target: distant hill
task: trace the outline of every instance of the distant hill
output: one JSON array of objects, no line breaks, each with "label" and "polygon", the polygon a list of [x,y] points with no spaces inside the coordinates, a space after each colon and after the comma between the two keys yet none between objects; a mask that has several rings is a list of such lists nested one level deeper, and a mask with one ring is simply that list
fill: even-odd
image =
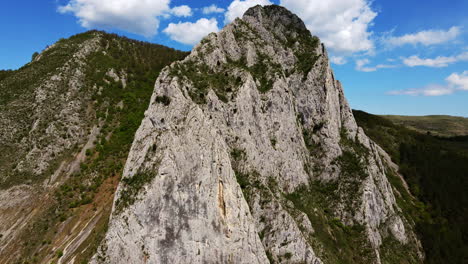
[{"label": "distant hill", "polygon": [[159,45],[138,41],[99,31],[89,31],[59,41],[34,56],[32,61],[17,70],[0,71],[0,263],[87,263],[96,250],[106,230],[115,191],[135,133],[150,102],[155,80],[163,68],[175,61],[183,59],[188,53]]},{"label": "distant hill", "polygon": [[[399,172],[405,179],[413,195],[417,197],[418,201],[413,203],[404,201],[412,201],[407,197],[397,195],[397,201],[404,209],[404,213],[415,222],[417,231],[426,253],[425,263],[465,263],[468,258],[468,207],[468,196],[466,191],[468,187],[468,136],[442,137],[416,131],[407,127],[393,123],[390,118],[369,114],[363,111],[353,110],[353,114],[359,126],[363,128],[366,134],[387,152],[399,167]],[[461,130],[453,126],[462,127],[463,118],[440,116],[431,116],[427,117],[404,117],[400,120],[409,120],[419,127],[433,127],[432,132],[442,131],[446,134]],[[465,132],[467,128],[465,124]]]},{"label": "distant hill", "polygon": [[435,135],[444,136],[459,136],[468,135],[468,118],[451,116],[441,115],[419,116],[409,116],[387,115],[381,116],[390,120],[394,123],[398,125],[402,125],[406,127],[420,132],[425,133],[429,132]]}]

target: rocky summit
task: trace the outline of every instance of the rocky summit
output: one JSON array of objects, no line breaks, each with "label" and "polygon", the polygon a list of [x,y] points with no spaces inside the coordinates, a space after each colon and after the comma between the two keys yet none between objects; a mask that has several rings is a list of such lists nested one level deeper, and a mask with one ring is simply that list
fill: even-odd
[{"label": "rocky summit", "polygon": [[[344,95],[343,88],[331,69],[325,46],[308,31],[302,20],[281,6],[254,6],[219,32],[208,35],[188,53],[99,31],[91,31],[63,39],[34,56],[31,62],[15,71],[0,71],[0,264],[9,263],[277,263],[347,264],[358,263],[422,263],[425,257],[419,237],[428,253],[431,248],[429,242],[443,218],[430,215],[422,203],[409,190],[416,185],[414,179],[408,187],[395,163],[399,145],[394,144],[397,136],[406,143],[419,142],[420,137],[363,113],[355,112],[368,133],[388,151],[389,155],[358,126]],[[402,162],[405,173],[418,171],[418,167]],[[426,152],[442,152],[434,146]],[[404,153],[417,151],[407,147]]]},{"label": "rocky summit", "polygon": [[414,232],[414,221],[406,218],[396,200],[397,194],[387,178],[394,176],[399,180],[396,167],[382,149],[366,136],[356,123],[341,86],[331,70],[326,49],[319,39],[311,34],[299,18],[284,8],[272,5],[254,7],[219,32],[210,34],[201,41],[186,58],[165,68],[157,79],[149,106],[135,135],[114,200],[108,228],[91,263],[403,263],[421,263],[424,255]]}]

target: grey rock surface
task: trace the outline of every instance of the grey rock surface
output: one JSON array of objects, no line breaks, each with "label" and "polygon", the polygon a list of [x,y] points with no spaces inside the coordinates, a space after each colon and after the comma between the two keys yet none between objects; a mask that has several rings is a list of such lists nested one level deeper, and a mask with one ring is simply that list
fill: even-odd
[{"label": "grey rock surface", "polygon": [[[207,36],[184,61],[175,63],[165,69],[157,80],[149,108],[137,133],[124,170],[124,178],[118,189],[107,235],[92,263],[266,263],[270,261],[285,263],[322,263],[323,245],[313,243],[316,230],[306,212],[287,199],[288,195],[310,187],[313,182],[335,183],[332,215],[348,226],[359,225],[364,227],[366,239],[371,247],[374,263],[380,263],[379,251],[384,237],[390,235],[402,243],[413,243],[414,236],[406,220],[402,218],[386,174],[385,160],[381,158],[381,149],[372,142],[356,124],[340,83],[334,78],[324,46],[309,33],[300,19],[283,8],[275,6],[258,6],[248,10],[242,19],[237,19],[218,33]],[[360,176],[349,179],[342,157],[351,153],[363,167]],[[143,185],[130,185],[147,174]],[[357,187],[349,192],[351,183]]]}]

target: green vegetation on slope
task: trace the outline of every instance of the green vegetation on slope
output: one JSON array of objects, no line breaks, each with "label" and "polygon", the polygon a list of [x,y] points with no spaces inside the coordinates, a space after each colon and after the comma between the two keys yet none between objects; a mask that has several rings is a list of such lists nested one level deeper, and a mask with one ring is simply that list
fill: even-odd
[{"label": "green vegetation on slope", "polygon": [[[87,121],[92,125],[101,126],[101,130],[95,142],[95,147],[87,152],[87,160],[81,164],[80,170],[65,181],[56,192],[47,209],[41,214],[38,220],[29,224],[23,238],[26,242],[21,250],[22,258],[19,262],[34,263],[51,254],[53,242],[60,234],[59,228],[79,218],[80,208],[90,204],[97,210],[99,206],[104,206],[103,214],[95,229],[86,241],[89,246],[81,249],[80,254],[75,260],[76,263],[86,263],[96,250],[106,230],[115,184],[110,187],[102,188],[103,183],[120,176],[136,131],[140,124],[154,88],[154,82],[162,68],[174,61],[184,58],[187,54],[158,45],[137,41],[101,32],[91,31],[61,41],[55,46],[42,54],[42,58],[10,74],[2,92],[12,97],[18,96],[14,90],[23,88],[23,92],[30,92],[43,75],[47,76],[72,56],[76,46],[85,40],[98,35],[100,39],[100,48],[86,58],[84,93],[92,94],[90,102],[92,114]],[[125,72],[127,78],[125,88],[120,81],[115,81],[106,74],[112,68],[116,73]],[[140,179],[125,181],[129,185],[139,187]],[[106,204],[95,200],[107,192]],[[159,99],[163,103],[170,103],[165,99]],[[101,87],[98,92],[92,87]],[[36,234],[32,238],[29,234]]]},{"label": "green vegetation on slope", "polygon": [[409,186],[411,193],[415,195],[419,201],[415,200],[407,193],[396,175],[389,175],[389,180],[398,191],[397,201],[404,213],[416,223],[416,230],[422,242],[426,256],[426,263],[466,263],[468,256],[468,137],[457,137],[449,138],[437,137],[426,134],[422,134],[393,123],[387,119],[360,111],[353,111],[354,115],[359,125],[365,130],[366,134],[391,155],[392,160],[400,166],[400,172],[404,177]]},{"label": "green vegetation on slope", "polygon": [[0,70],[0,81],[1,81],[13,73],[15,71],[9,70]]},{"label": "green vegetation on slope", "polygon": [[[368,175],[365,169],[368,150],[360,144],[348,138],[346,132],[342,130],[341,139],[341,144],[344,150],[343,154],[333,162],[341,167],[342,173],[338,179],[326,182],[318,180],[311,180],[308,185],[300,187],[291,193],[285,193],[278,188],[278,184],[273,178],[269,178],[266,182],[262,182],[259,172],[246,170],[243,166],[247,155],[245,151],[234,147],[231,152],[231,160],[236,177],[251,210],[259,208],[253,205],[256,200],[252,197],[257,197],[260,209],[273,206],[278,203],[285,208],[296,221],[304,237],[324,263],[370,263],[374,261],[376,256],[368,239],[364,226],[357,223],[345,224],[336,217],[336,207],[344,204],[346,212],[353,213],[359,206],[358,202],[362,192],[362,182]],[[405,246],[389,235],[380,250],[387,261],[383,263],[418,263],[418,259],[415,255],[416,250],[410,246]],[[317,132],[324,124],[318,124],[315,128],[303,131],[305,142],[311,156],[320,156],[323,149],[312,140],[312,134]],[[262,240],[270,234],[272,228],[266,220],[260,220],[264,225],[263,230],[259,230],[259,236]],[[302,225],[303,221],[300,212],[304,213],[310,221],[314,229],[313,235]],[[267,250],[267,255],[272,263],[281,263],[287,256],[275,256]],[[394,250],[398,250],[398,255],[389,254]],[[316,171],[321,168],[312,168]],[[264,219],[268,216],[261,216]]]},{"label": "green vegetation on slope", "polygon": [[306,238],[321,259],[326,263],[371,263],[375,256],[371,246],[366,235],[364,226],[357,224],[350,226],[344,224],[333,215],[333,200],[337,198],[337,183],[322,183],[318,181],[309,182],[309,187],[303,187],[299,188],[293,193],[285,195],[285,198],[294,204],[294,208],[306,214],[315,230],[314,234]]},{"label": "green vegetation on slope", "polygon": [[[18,143],[29,134],[35,120],[31,120],[31,113],[35,113],[35,90],[45,79],[55,74],[61,75],[58,71],[77,52],[83,42],[99,36],[100,40],[100,48],[86,58],[86,64],[84,68],[84,87],[80,90],[83,108],[81,112],[75,113],[89,126],[103,124],[99,141],[107,135],[112,135],[112,140],[117,142],[111,151],[118,152],[128,149],[133,139],[133,135],[142,119],[154,87],[154,82],[162,68],[172,62],[184,58],[188,53],[178,51],[159,45],[133,40],[115,35],[96,31],[91,31],[76,35],[68,39],[62,39],[53,46],[42,52],[40,60],[30,63],[15,71],[0,71],[0,106],[16,100],[22,104],[9,104],[6,110],[16,117],[15,121],[22,130],[17,130],[12,142],[0,142],[0,161],[0,171],[4,172],[0,179],[0,188],[6,188],[23,183],[34,183],[40,181],[49,176],[57,168],[59,164],[77,150],[79,145],[63,153],[59,153],[50,166],[42,175],[35,175],[27,171],[20,173],[14,170],[16,156],[26,155],[29,149],[21,149],[17,147]],[[57,109],[58,105],[51,101],[51,109],[47,110],[47,115],[40,117],[37,133],[45,134],[45,130],[61,109]],[[111,68],[117,73],[124,72],[127,78],[125,89],[118,80],[117,82],[106,74]],[[65,95],[70,88],[70,84],[64,81],[58,89]],[[60,132],[65,138],[69,136],[65,124]],[[92,114],[86,107],[92,107]],[[124,106],[121,110],[119,103]],[[70,65],[77,67],[81,65]]]},{"label": "green vegetation on slope", "polygon": [[461,117],[447,116],[442,115],[420,116],[406,116],[386,115],[381,117],[383,117],[390,120],[394,123],[398,125],[402,125],[406,127],[417,131],[422,133],[426,133],[428,132],[434,135],[450,137],[448,136],[461,136],[468,135],[468,118]]},{"label": "green vegetation on slope", "polygon": [[257,47],[256,59],[255,64],[248,66],[246,55],[248,54],[244,54],[239,58],[234,59],[227,56],[227,63],[222,63],[218,61],[215,67],[209,65],[204,61],[204,57],[215,50],[210,35],[201,40],[201,45],[196,49],[200,56],[197,58],[193,57],[189,60],[175,64],[170,71],[170,75],[174,77],[179,77],[181,81],[189,81],[191,84],[187,93],[196,104],[206,104],[206,96],[212,89],[220,100],[227,103],[235,98],[237,91],[244,80],[245,73],[249,73],[253,78],[257,85],[259,92],[266,93],[272,89],[274,83],[279,77],[288,76],[295,72],[302,74],[304,80],[313,68],[320,57],[316,52],[320,42],[318,38],[314,36],[306,29],[295,29],[290,31],[287,36],[283,39],[276,36],[278,41],[293,52],[296,57],[296,64],[294,69],[289,72],[284,72],[283,67],[272,59],[263,49],[266,42],[250,24],[238,18],[233,25],[233,35],[240,46],[252,43]]}]

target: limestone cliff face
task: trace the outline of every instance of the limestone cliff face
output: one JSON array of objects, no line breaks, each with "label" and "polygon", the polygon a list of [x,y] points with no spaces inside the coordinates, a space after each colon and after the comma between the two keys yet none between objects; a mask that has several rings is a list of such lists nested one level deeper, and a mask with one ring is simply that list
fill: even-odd
[{"label": "limestone cliff face", "polygon": [[339,82],[334,78],[325,48],[316,37],[312,36],[299,18],[282,7],[274,6],[256,6],[219,32],[210,34],[182,61],[165,68],[157,80],[151,102],[134,140],[116,196],[108,231],[99,251],[93,258],[93,263],[264,263],[273,262],[296,263],[380,263],[387,259],[389,251],[400,246],[408,250],[401,254],[411,262],[421,262],[420,247],[409,222],[402,217],[386,175],[391,169],[382,158],[381,151],[356,124]]}]

